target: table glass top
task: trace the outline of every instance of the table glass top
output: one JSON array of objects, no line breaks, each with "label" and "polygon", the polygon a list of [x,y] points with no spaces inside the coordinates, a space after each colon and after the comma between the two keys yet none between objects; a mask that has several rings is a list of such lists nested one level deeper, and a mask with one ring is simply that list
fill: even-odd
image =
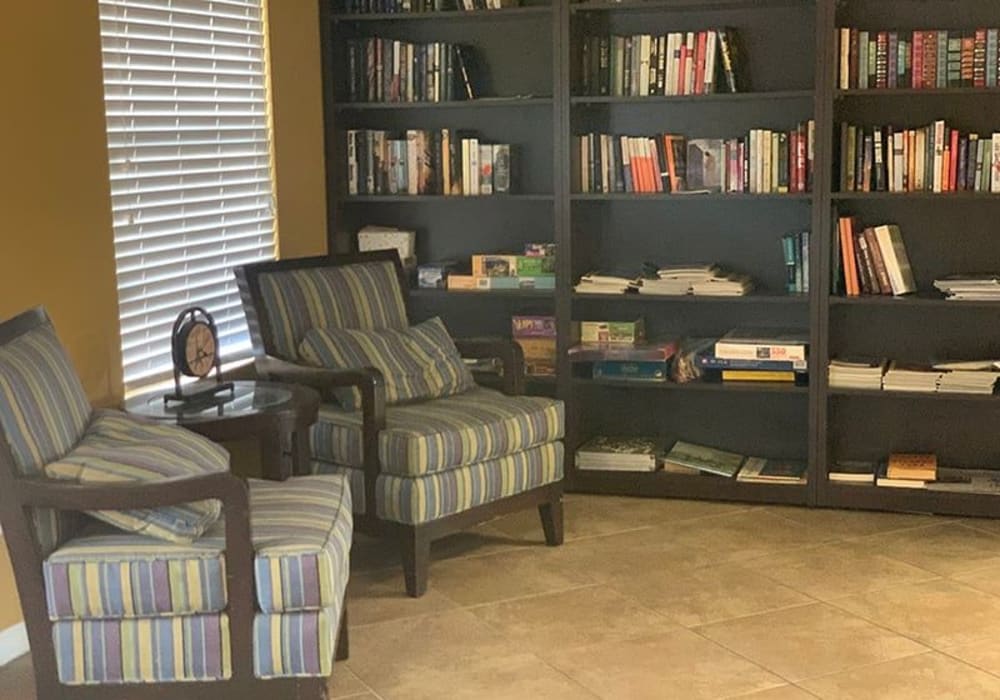
[{"label": "table glass top", "polygon": [[207,420],[258,414],[285,404],[293,397],[292,390],[279,385],[260,382],[244,381],[236,381],[232,392],[224,391],[212,397],[189,403],[165,402],[163,391],[142,395],[128,401],[126,407],[129,412],[159,419],[175,419],[181,421]]}]

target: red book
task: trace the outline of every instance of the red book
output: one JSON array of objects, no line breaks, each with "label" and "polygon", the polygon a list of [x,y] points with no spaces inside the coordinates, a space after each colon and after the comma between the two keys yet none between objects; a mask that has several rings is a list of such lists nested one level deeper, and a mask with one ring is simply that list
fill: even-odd
[{"label": "red book", "polygon": [[918,31],[914,31],[912,35],[912,42],[911,49],[912,53],[911,64],[911,73],[912,87],[916,89],[921,89],[924,87],[923,78],[923,32]]},{"label": "red book", "polygon": [[632,174],[632,191],[635,193],[643,192],[642,187],[640,171],[639,155],[633,145],[634,139],[630,137],[622,137],[622,149],[628,149],[630,162],[629,166]]},{"label": "red book", "polygon": [[703,94],[704,90],[706,59],[707,31],[702,31],[697,34],[696,43],[696,54],[695,73],[693,90],[695,94]]},{"label": "red book", "polygon": [[803,192],[807,191],[808,177],[808,124],[802,124],[799,128],[797,141],[796,162],[797,177],[799,192]]},{"label": "red book", "polygon": [[950,140],[949,161],[948,165],[949,169],[949,173],[948,180],[949,184],[948,191],[955,191],[957,188],[957,168],[959,157],[959,131],[956,129],[951,129]]},{"label": "red book", "polygon": [[646,139],[650,153],[649,164],[651,177],[655,192],[663,192],[661,173],[659,162],[659,153],[656,140],[652,138]]},{"label": "red book", "polygon": [[841,246],[842,264],[845,282],[845,289],[847,296],[858,296],[860,292],[857,263],[854,250],[853,226],[851,217],[840,217],[839,222],[839,230]]},{"label": "red book", "polygon": [[978,29],[975,31],[974,48],[973,83],[974,87],[987,87],[987,68],[986,64],[987,46],[987,29]]}]

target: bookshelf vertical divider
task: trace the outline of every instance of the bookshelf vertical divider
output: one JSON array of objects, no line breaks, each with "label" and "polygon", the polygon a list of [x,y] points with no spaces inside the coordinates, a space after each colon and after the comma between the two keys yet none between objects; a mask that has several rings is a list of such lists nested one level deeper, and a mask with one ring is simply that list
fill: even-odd
[{"label": "bookshelf vertical divider", "polygon": [[[531,389],[565,401],[567,488],[582,492],[976,515],[996,513],[991,496],[839,485],[827,481],[829,465],[847,449],[892,451],[905,448],[906,429],[888,420],[900,399],[850,396],[827,387],[828,358],[852,347],[857,316],[872,320],[865,348],[894,348],[893,334],[921,332],[915,314],[932,313],[967,337],[974,324],[1000,320],[1000,305],[957,308],[953,305],[832,298],[834,208],[889,218],[911,202],[923,212],[945,206],[985,224],[1000,197],[837,196],[838,123],[846,116],[866,115],[866,97],[837,90],[838,49],[836,27],[861,20],[889,29],[923,27],[906,0],[624,0],[620,2],[536,0],[512,9],[361,15],[345,14],[339,0],[320,0],[330,253],[355,250],[354,232],[364,224],[387,224],[418,230],[417,257],[424,262],[491,252],[515,252],[522,243],[551,241],[557,244],[555,293],[465,294],[423,289],[408,298],[413,320],[440,315],[455,336],[510,335],[511,314],[543,314],[556,316],[558,357],[555,382],[537,382]],[[810,194],[757,196],[581,195],[573,189],[577,171],[574,135],[587,132],[652,134],[671,131],[695,137],[730,138],[757,127],[785,129],[808,117],[815,120],[814,183]],[[575,320],[627,320],[642,315],[653,335],[717,335],[736,325],[796,325],[810,328],[809,387],[632,386],[575,378],[567,353]],[[657,33],[721,28],[732,24],[745,34],[755,93],[670,98],[588,98],[575,93],[579,42],[590,33]],[[522,183],[517,195],[468,197],[418,196],[362,197],[347,195],[345,130],[364,129],[467,129],[518,147]],[[347,39],[380,36],[417,42],[448,41],[475,45],[484,52],[500,99],[476,103],[354,104],[343,102]],[[758,484],[664,473],[580,472],[574,468],[574,449],[595,432],[661,435],[769,457],[808,459],[808,485]],[[572,291],[580,274],[602,264],[639,264],[650,259],[660,262],[725,262],[753,275],[761,284],[759,296],[734,299],[583,298]],[[999,89],[972,99],[961,93],[874,95],[870,120],[883,118],[892,104],[900,121],[909,121],[909,99],[927,114],[948,105],[948,119],[977,119],[977,104],[1000,105]],[[801,299],[784,294],[779,236],[810,229],[810,292]],[[919,5],[944,25],[957,20],[938,8],[956,4],[975,9],[975,20],[1000,25],[976,0],[929,0]],[[931,396],[929,413],[953,427],[961,420],[962,400],[937,401]],[[853,442],[847,437],[869,413],[874,421],[888,421],[884,439],[870,431]],[[1000,248],[981,252],[1000,271]],[[981,455],[996,455],[983,435]],[[930,256],[931,244],[921,240],[920,256]]]}]

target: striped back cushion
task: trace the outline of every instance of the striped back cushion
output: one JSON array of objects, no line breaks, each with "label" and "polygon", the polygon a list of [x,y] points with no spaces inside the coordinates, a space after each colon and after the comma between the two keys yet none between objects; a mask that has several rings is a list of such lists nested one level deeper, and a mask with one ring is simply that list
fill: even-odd
[{"label": "striped back cushion", "polygon": [[[25,475],[40,475],[46,464],[67,454],[81,438],[90,419],[91,407],[81,384],[51,325],[47,324],[23,334],[0,348],[0,428],[10,447],[16,467]],[[72,530],[76,519],[73,515],[40,510],[33,513],[36,537],[45,553],[52,550],[66,534]]]},{"label": "striped back cushion", "polygon": [[262,315],[270,326],[270,351],[287,360],[297,360],[297,349],[306,332],[314,328],[380,329],[387,328],[405,328],[408,322],[396,268],[392,261],[375,262],[261,274],[259,280],[263,304]]},{"label": "striped back cushion", "polygon": [[[116,411],[98,411],[78,447],[46,467],[46,473],[50,478],[71,480],[81,483],[102,483],[128,481],[158,481],[176,477],[194,476],[229,470],[229,455],[223,448],[201,436],[174,425],[145,422]],[[189,543],[201,536],[219,517],[222,508],[217,500],[205,500],[150,509],[88,511],[90,515],[121,529],[179,543]]]},{"label": "striped back cushion", "polygon": [[[333,369],[351,369],[371,366],[380,370],[384,377],[387,404],[396,404],[449,396],[467,391],[476,385],[440,317],[436,317],[415,326],[401,330],[391,329],[378,330],[312,329],[307,333],[299,349],[300,359],[311,366]],[[357,388],[337,390],[337,399],[348,410],[361,408],[361,395]]]}]

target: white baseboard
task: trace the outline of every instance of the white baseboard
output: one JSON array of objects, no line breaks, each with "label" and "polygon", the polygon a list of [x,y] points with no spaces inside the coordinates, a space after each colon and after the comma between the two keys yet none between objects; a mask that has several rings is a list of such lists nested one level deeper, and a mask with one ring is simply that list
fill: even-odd
[{"label": "white baseboard", "polygon": [[1,631],[0,632],[0,666],[4,666],[12,661],[29,652],[29,644],[25,625],[23,622]]}]

